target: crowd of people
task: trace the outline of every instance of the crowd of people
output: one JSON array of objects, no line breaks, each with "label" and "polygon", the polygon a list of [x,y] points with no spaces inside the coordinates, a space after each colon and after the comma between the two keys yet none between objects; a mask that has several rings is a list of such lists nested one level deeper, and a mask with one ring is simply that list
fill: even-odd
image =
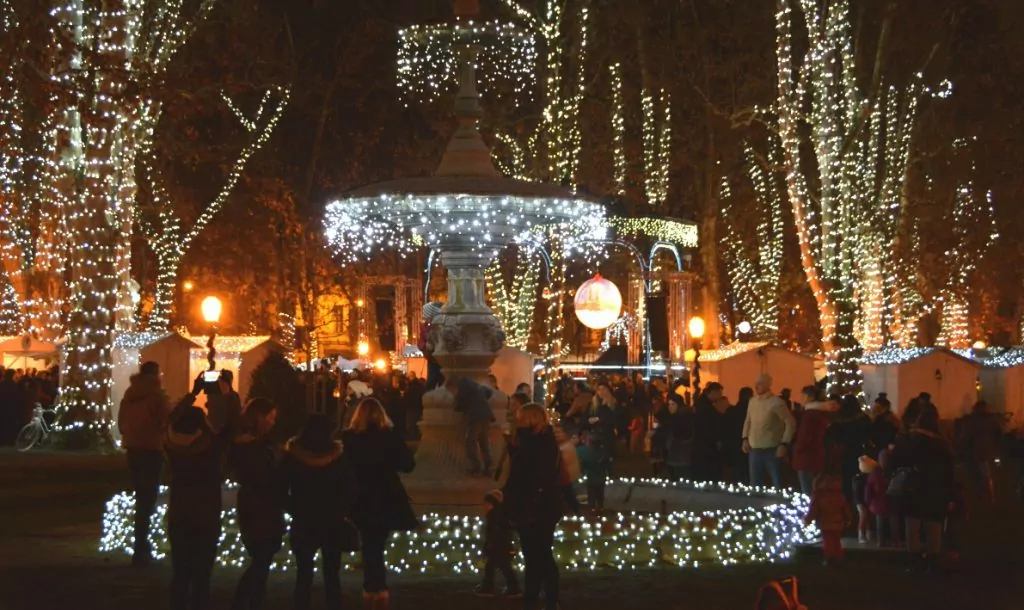
[{"label": "crowd of people", "polygon": [[[805,386],[795,401],[787,388],[774,395],[770,376],[760,375],[752,388],[740,388],[736,405],[730,404],[720,383],[710,382],[694,399],[688,384],[612,375],[583,380],[564,377],[557,383],[550,408],[560,415],[560,426],[580,445],[591,506],[602,506],[604,481],[613,471],[614,456],[641,452],[649,454],[655,476],[711,482],[737,482],[756,486],[795,487],[812,498],[807,522],[816,522],[822,533],[827,564],[842,561],[841,534],[856,531],[859,543],[907,549],[909,569],[935,570],[941,557],[956,555],[959,529],[967,514],[968,486],[978,500],[995,502],[992,472],[1003,438],[1003,418],[979,401],[970,414],[956,421],[953,431],[940,431],[939,412],[926,392],[912,398],[897,417],[886,394],[880,394],[866,410],[856,395],[824,395],[818,385]],[[968,485],[960,485],[954,475],[957,459],[967,467]]]},{"label": "crowd of people", "polygon": [[[865,411],[856,396],[823,396],[817,385],[804,388],[795,400],[787,389],[775,395],[770,376],[762,375],[730,405],[721,383],[708,383],[702,390],[666,380],[614,375],[583,380],[562,377],[551,387],[553,399],[546,405],[533,402],[529,384],[522,384],[509,396],[500,391],[494,378],[481,383],[464,378],[443,380],[430,392],[419,379],[373,375],[348,377],[338,414],[311,414],[298,434],[282,446],[271,439],[278,407],[266,399],[254,398],[241,405],[227,371],[211,386],[198,378],[192,392],[172,407],[161,387],[159,366],[147,361],[135,375],[120,407],[119,422],[137,501],[135,563],[144,566],[150,561],[149,527],[164,466],[169,472],[168,530],[171,548],[173,609],[206,608],[221,525],[221,489],[226,476],[238,481],[238,526],[250,560],[237,588],[232,608],[259,608],[270,568],[287,534],[296,560],[295,607],[309,608],[314,556],[320,552],[328,608],[341,607],[339,572],[343,553],[362,551],[363,595],[369,608],[389,608],[384,551],[391,533],[416,529],[418,521],[398,475],[416,467],[408,443],[411,424],[395,425],[394,419],[417,422],[424,404],[443,394],[453,409],[465,415],[468,474],[506,482],[485,496],[482,551],[487,563],[477,594],[523,597],[528,609],[558,606],[559,576],[553,552],[556,525],[564,514],[582,512],[575,484],[584,475],[588,510],[604,510],[604,488],[618,460],[632,453],[649,457],[655,477],[797,487],[811,498],[806,518],[821,530],[828,564],[843,560],[842,533],[854,530],[862,543],[906,548],[910,569],[934,570],[943,552],[956,547],[957,524],[966,514],[966,494],[953,477],[956,456],[965,460],[977,496],[994,501],[991,466],[999,451],[1002,420],[982,403],[957,424],[953,443],[939,431],[939,413],[928,394],[918,395],[896,415],[884,393]],[[491,453],[488,429],[504,422],[506,450],[496,463]],[[521,589],[512,564],[516,536],[526,565]],[[196,407],[196,397],[207,392],[207,406]],[[509,414],[506,422],[494,421],[500,408]],[[506,586],[499,590],[494,579],[500,571]]]},{"label": "crowd of people", "polygon": [[31,421],[34,416],[34,410],[37,405],[47,409],[52,407],[58,390],[59,376],[57,366],[46,369],[5,368],[0,365],[0,446],[9,446],[14,444],[21,429]]}]

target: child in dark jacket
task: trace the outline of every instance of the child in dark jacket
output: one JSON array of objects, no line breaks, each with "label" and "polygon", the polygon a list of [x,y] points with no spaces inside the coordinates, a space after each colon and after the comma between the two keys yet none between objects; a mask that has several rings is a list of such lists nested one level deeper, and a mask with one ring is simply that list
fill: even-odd
[{"label": "child in dark jacket", "polygon": [[839,475],[823,474],[818,476],[814,483],[809,511],[805,518],[805,523],[815,522],[822,533],[825,565],[834,565],[842,560],[844,555],[841,538],[842,531],[851,523],[852,517],[850,509],[842,490],[842,480]]},{"label": "child in dark jacket", "polygon": [[227,437],[213,432],[202,410],[193,406],[194,398],[190,393],[176,407],[171,416],[172,425],[167,434],[165,448],[171,476],[167,518],[171,551],[172,575],[170,593],[172,610],[204,610],[210,606],[210,582],[221,531],[221,500],[223,476],[222,467]]},{"label": "child in dark jacket", "polygon": [[586,476],[586,483],[588,507],[592,510],[603,511],[606,482],[611,468],[610,457],[605,449],[600,437],[584,431],[580,438],[580,443],[577,449],[582,474]]},{"label": "child in dark jacket", "polygon": [[486,559],[483,582],[473,589],[476,594],[483,597],[493,597],[495,593],[495,572],[500,571],[504,577],[506,586],[502,592],[503,597],[517,598],[522,596],[512,562],[515,555],[512,538],[512,529],[505,513],[503,493],[501,490],[493,490],[484,497],[484,513],[483,552]]}]

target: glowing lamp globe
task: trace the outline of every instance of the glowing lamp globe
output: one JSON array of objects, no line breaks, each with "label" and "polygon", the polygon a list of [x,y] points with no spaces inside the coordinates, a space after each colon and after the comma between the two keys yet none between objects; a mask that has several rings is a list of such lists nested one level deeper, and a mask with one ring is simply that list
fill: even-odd
[{"label": "glowing lamp globe", "polygon": [[201,302],[201,310],[204,320],[209,323],[214,324],[218,322],[220,318],[222,310],[222,304],[219,298],[212,296],[208,296]]},{"label": "glowing lamp globe", "polygon": [[619,290],[613,283],[603,278],[599,273],[592,278],[583,283],[577,291],[574,300],[574,305],[577,318],[585,326],[592,329],[604,329],[612,325],[619,317],[622,305],[622,298]]},{"label": "glowing lamp globe", "polygon": [[691,318],[688,324],[688,329],[692,338],[696,339],[700,339],[703,337],[705,330],[705,324],[702,318],[694,316],[696,317]]},{"label": "glowing lamp globe", "polygon": [[752,331],[752,327],[750,322],[744,320],[737,325],[737,329],[740,334],[748,334]]},{"label": "glowing lamp globe", "polygon": [[369,352],[369,346],[367,342],[363,341],[358,343],[357,351],[360,356],[366,356]]}]

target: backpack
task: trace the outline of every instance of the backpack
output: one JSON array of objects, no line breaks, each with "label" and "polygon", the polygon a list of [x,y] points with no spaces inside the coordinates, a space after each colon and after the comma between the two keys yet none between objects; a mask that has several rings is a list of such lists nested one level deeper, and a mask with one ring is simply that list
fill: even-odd
[{"label": "backpack", "polygon": [[807,607],[799,602],[798,583],[796,576],[770,581],[760,589],[755,610],[807,610]]}]

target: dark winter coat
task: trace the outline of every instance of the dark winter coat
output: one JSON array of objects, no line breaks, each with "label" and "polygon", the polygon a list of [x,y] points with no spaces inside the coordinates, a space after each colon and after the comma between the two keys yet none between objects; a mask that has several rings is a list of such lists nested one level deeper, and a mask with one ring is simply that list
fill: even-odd
[{"label": "dark winter coat", "polygon": [[458,380],[458,389],[454,410],[465,414],[467,422],[471,423],[496,421],[490,403],[492,390],[468,378],[464,377]]},{"label": "dark winter coat", "polygon": [[345,431],[342,438],[344,449],[356,481],[357,491],[353,511],[354,522],[361,529],[385,529],[389,531],[408,531],[418,527],[418,520],[413,512],[409,499],[398,473],[409,473],[415,468],[415,461],[413,455],[399,434],[392,430],[369,429],[365,432]]},{"label": "dark winter coat", "polygon": [[552,430],[549,426],[541,434],[526,428],[518,429],[516,435],[516,450],[510,454],[510,473],[503,490],[508,519],[516,527],[538,523],[555,524],[562,516],[560,477],[560,451]]},{"label": "dark winter coat", "polygon": [[[610,447],[614,443],[616,439],[617,416],[615,410],[607,404],[599,402],[589,413],[586,425],[592,433],[606,445]],[[597,422],[590,422],[591,418],[596,418]]]},{"label": "dark winter coat", "polygon": [[960,434],[960,440],[964,457],[970,460],[981,462],[991,461],[999,456],[999,448],[1002,432],[1000,420],[997,415],[990,413],[972,413],[964,418]]},{"label": "dark winter coat", "polygon": [[224,436],[216,434],[207,426],[192,434],[183,434],[168,430],[165,447],[170,474],[170,495],[168,505],[168,522],[171,528],[179,527],[195,531],[219,531],[221,518],[223,473],[222,466],[227,443]]},{"label": "dark winter coat", "polygon": [[865,413],[859,413],[855,416],[834,420],[827,430],[826,435],[826,442],[831,448],[832,453],[829,458],[840,460],[844,473],[855,473],[858,469],[858,461],[861,456],[876,454],[871,445],[871,420]]},{"label": "dark winter coat", "polygon": [[274,447],[265,439],[244,433],[235,438],[228,451],[228,463],[234,479],[239,485],[237,500],[238,524],[243,541],[280,540],[285,532],[284,510],[287,491],[286,483],[276,458]]},{"label": "dark winter coat", "polygon": [[499,503],[485,514],[484,521],[483,552],[486,557],[497,559],[505,555],[514,554],[512,530],[503,503]]},{"label": "dark winter coat", "polygon": [[694,423],[695,427],[695,433],[693,447],[693,461],[698,468],[712,472],[716,471],[722,461],[720,449],[724,441],[724,417],[715,407],[707,397],[702,395],[696,402]]},{"label": "dark winter coat", "polygon": [[912,468],[916,470],[916,490],[900,500],[903,513],[908,517],[932,521],[938,521],[944,519],[948,511],[948,504],[954,499],[954,460],[951,448],[946,439],[938,434],[923,430],[915,429],[897,443],[891,455],[891,461],[894,469],[905,468]]},{"label": "dark winter coat", "polygon": [[611,467],[610,457],[607,450],[598,444],[592,443],[590,445],[582,444],[578,446],[576,450],[578,459],[580,465],[581,473],[587,477],[588,482],[592,482],[605,481],[610,473]]},{"label": "dark winter coat", "polygon": [[832,414],[826,407],[827,403],[812,402],[807,404],[800,418],[792,451],[792,465],[795,470],[819,473],[825,471],[826,461],[826,434],[832,418]]},{"label": "dark winter coat", "polygon": [[886,450],[891,445],[895,443],[900,431],[900,423],[897,417],[891,411],[888,411],[876,417],[871,424],[871,439],[876,451]]},{"label": "dark winter coat", "polygon": [[314,452],[301,445],[296,438],[288,443],[281,465],[281,469],[287,492],[286,507],[292,517],[291,534],[303,537],[321,538],[336,528],[340,528],[343,520],[352,516],[358,487],[347,456],[342,453],[342,443],[335,441],[327,452]]},{"label": "dark winter coat", "polygon": [[216,431],[226,430],[231,431],[236,430],[241,418],[242,408],[239,394],[232,389],[226,394],[215,393],[208,395],[207,406],[211,427]]},{"label": "dark winter coat", "polygon": [[162,451],[166,434],[171,406],[161,385],[160,376],[137,374],[130,377],[130,384],[121,401],[118,413],[118,428],[122,436],[122,446],[129,450]]}]

